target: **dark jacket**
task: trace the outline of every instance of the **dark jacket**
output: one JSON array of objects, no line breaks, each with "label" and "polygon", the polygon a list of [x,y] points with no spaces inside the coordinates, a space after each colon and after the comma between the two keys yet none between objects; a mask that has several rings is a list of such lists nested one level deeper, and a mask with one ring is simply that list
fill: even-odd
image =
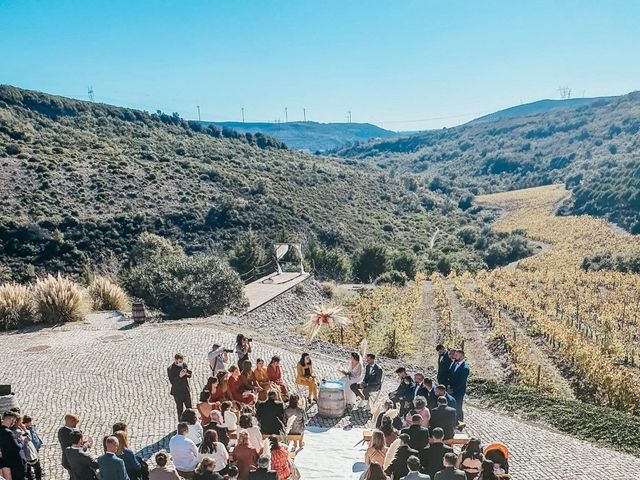
[{"label": "dark jacket", "polygon": [[263,434],[279,434],[284,428],[284,406],[282,402],[276,401],[271,399],[264,402],[258,402],[256,409],[256,416],[260,424],[260,429]]},{"label": "dark jacket", "polygon": [[[124,460],[112,453],[106,453],[99,457],[97,461],[100,474],[102,479],[107,480],[130,480],[126,468],[126,464]],[[129,450],[129,452],[134,453]]]},{"label": "dark jacket", "polygon": [[136,457],[133,451],[127,448],[126,447],[123,451],[122,455],[117,457],[124,461],[125,467],[130,480],[137,480],[140,478],[142,470],[142,466]]},{"label": "dark jacket", "polygon": [[72,480],[97,480],[96,471],[99,464],[87,453],[83,450],[69,446],[63,451],[62,462],[63,467],[69,471]]},{"label": "dark jacket", "polygon": [[251,471],[248,478],[250,480],[278,480],[277,472],[273,470],[269,470],[264,468],[258,468]]},{"label": "dark jacket", "polygon": [[76,429],[71,429],[65,426],[59,428],[57,433],[57,437],[62,451],[64,452],[64,450],[72,445],[71,435]]},{"label": "dark jacket", "polygon": [[[403,424],[402,419],[400,415],[396,415],[393,419],[392,421],[392,425],[396,430],[400,430],[403,428]],[[380,429],[382,425],[382,420],[386,412],[381,412],[378,416],[376,420],[376,423],[375,427],[376,429]]]},{"label": "dark jacket", "polygon": [[438,406],[437,408],[431,411],[431,416],[429,424],[430,430],[439,427],[443,429],[444,433],[444,439],[447,440],[452,439],[454,435],[454,430],[457,424],[457,417],[456,410],[448,406]]},{"label": "dark jacket", "polygon": [[429,430],[421,425],[412,425],[409,427],[405,428],[400,432],[403,434],[408,434],[410,438],[409,444],[410,448],[414,449],[419,451],[426,447],[429,443]]},{"label": "dark jacket", "polygon": [[10,429],[1,425],[0,426],[0,451],[2,454],[2,458],[0,459],[0,463],[11,470],[14,476],[21,475],[24,477],[25,469],[24,461],[21,455],[22,446],[16,441],[14,432]]},{"label": "dark jacket", "polygon": [[393,393],[392,397],[402,402],[409,402],[413,401],[415,393],[415,383],[411,377],[408,375],[403,378],[395,392]]},{"label": "dark jacket", "polygon": [[203,434],[208,430],[215,430],[218,435],[218,441],[221,443],[227,448],[229,443],[228,429],[225,427],[221,427],[216,423],[212,421],[203,428]]},{"label": "dark jacket", "polygon": [[215,472],[204,472],[200,474],[195,473],[193,477],[193,480],[223,480],[223,478],[219,473]]},{"label": "dark jacket", "polygon": [[[190,387],[188,379],[192,377],[192,371],[189,370],[186,363],[181,367],[173,363],[168,367],[167,372],[171,386],[170,395],[181,397],[182,396],[190,396]],[[180,377],[180,373],[182,369],[187,369],[187,375]]]},{"label": "dark jacket", "polygon": [[392,477],[392,480],[398,480],[407,475],[409,471],[407,464],[407,459],[413,455],[418,456],[418,451],[413,449],[406,445],[403,445],[399,447],[393,460],[384,472],[389,476]]},{"label": "dark jacket", "polygon": [[455,364],[452,364],[449,375],[449,385],[453,392],[453,395],[465,394],[467,386],[467,380],[470,373],[470,370],[465,360],[457,369],[455,369]]},{"label": "dark jacket", "polygon": [[416,391],[416,396],[422,396],[426,399],[427,403],[427,407],[430,410],[437,407],[437,397],[435,393],[435,387],[432,387],[430,391],[426,387],[422,386]]},{"label": "dark jacket", "polygon": [[365,371],[365,375],[362,382],[363,386],[376,387],[380,387],[382,383],[382,377],[383,373],[381,367],[374,363],[373,365],[366,365]]},{"label": "dark jacket", "polygon": [[449,371],[451,363],[451,359],[449,357],[448,351],[445,351],[444,354],[438,356],[438,370],[437,377],[438,383],[444,385],[448,385],[449,377]]},{"label": "dark jacket", "polygon": [[433,479],[437,472],[444,468],[443,463],[443,458],[446,453],[453,453],[453,448],[442,443],[438,442],[429,445],[428,447],[421,450],[419,456],[421,464],[421,471],[429,475]]},{"label": "dark jacket", "polygon": [[434,480],[466,480],[466,476],[464,472],[460,470],[455,469],[454,467],[447,467],[442,469],[435,475]]}]

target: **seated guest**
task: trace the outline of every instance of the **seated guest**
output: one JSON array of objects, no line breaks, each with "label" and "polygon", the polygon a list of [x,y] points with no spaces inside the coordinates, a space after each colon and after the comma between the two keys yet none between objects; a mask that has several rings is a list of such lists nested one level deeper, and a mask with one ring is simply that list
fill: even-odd
[{"label": "seated guest", "polygon": [[192,409],[186,409],[183,413],[181,417],[181,421],[186,422],[189,426],[189,431],[186,437],[190,438],[198,447],[201,444],[203,436],[203,428],[198,421],[196,411]]},{"label": "seated guest", "polygon": [[213,471],[222,475],[226,473],[229,457],[228,451],[222,443],[218,441],[218,437],[215,430],[206,430],[203,441],[199,447],[198,452],[198,461],[202,461],[206,456],[214,460],[215,464]]},{"label": "seated guest", "polygon": [[495,465],[493,461],[489,460],[483,460],[480,473],[476,476],[474,480],[498,480],[498,477],[495,472]]},{"label": "seated guest", "polygon": [[218,387],[218,379],[212,376],[208,378],[207,383],[201,392],[199,397],[199,401],[196,407],[197,410],[200,415],[200,423],[203,427],[210,422],[210,414],[213,409],[219,409],[219,403],[211,401],[212,395],[212,391],[216,391]]},{"label": "seated guest", "polygon": [[258,464],[256,469],[252,470],[249,474],[249,480],[278,480],[278,476],[276,470],[269,470],[270,458],[267,456],[261,456],[258,460]]},{"label": "seated guest", "polygon": [[421,463],[421,468],[422,472],[428,474],[433,479],[438,471],[444,468],[443,463],[444,454],[453,453],[453,448],[444,444],[444,431],[438,427],[432,430],[431,441],[428,447],[421,450],[419,456]]},{"label": "seated guest", "polygon": [[[443,396],[447,399],[447,403],[449,407],[453,408],[455,411],[456,407],[456,401],[454,397],[446,391],[446,387],[443,385],[439,385],[435,387],[436,402],[437,400],[439,397]],[[436,407],[437,407],[437,403],[436,403]]]},{"label": "seated guest", "polygon": [[465,472],[467,480],[474,480],[480,473],[484,457],[480,445],[480,440],[473,437],[463,449],[456,462],[456,468]]},{"label": "seated guest", "polygon": [[417,414],[422,417],[422,426],[428,428],[431,415],[429,410],[426,405],[426,401],[425,397],[419,396],[414,398],[413,405],[414,407],[410,409],[406,416],[406,423],[410,425],[412,422],[412,417]]},{"label": "seated guest", "polygon": [[234,401],[245,404],[251,404],[255,403],[255,395],[253,394],[251,376],[252,378],[251,363],[250,361],[247,365],[243,365],[242,373],[234,364],[229,369],[230,374],[228,380],[229,390]]},{"label": "seated guest", "polygon": [[426,398],[427,404],[427,408],[432,409],[437,407],[437,399],[438,397],[435,390],[435,387],[431,378],[425,378],[419,388],[418,388],[416,396],[421,396]]},{"label": "seated guest", "polygon": [[279,442],[278,436],[272,435],[269,439],[270,444],[271,468],[276,471],[278,480],[288,480],[291,475],[291,470],[289,464],[289,458],[288,449]]},{"label": "seated guest", "polygon": [[133,451],[129,447],[128,436],[126,431],[120,430],[115,432],[113,436],[117,438],[119,443],[116,453],[117,457],[124,461],[125,466],[129,480],[140,480],[142,473],[142,465],[136,457]]},{"label": "seated guest", "polygon": [[[383,411],[378,414],[375,424],[375,428],[380,429],[382,424],[383,417],[386,415],[391,416],[389,413],[394,407],[392,400],[386,399],[383,406]],[[402,430],[403,426],[402,418],[395,412],[396,414],[392,416],[392,423],[393,427],[397,430]]]},{"label": "seated guest", "polygon": [[149,473],[149,480],[180,480],[180,477],[174,467],[169,465],[168,458],[167,454],[163,452],[159,452],[154,456],[156,467],[152,468]]},{"label": "seated guest", "polygon": [[318,388],[317,380],[310,356],[308,353],[303,353],[300,360],[296,366],[296,376],[295,383],[307,387],[309,391],[309,401],[311,402],[317,400]]},{"label": "seated guest", "polygon": [[[284,423],[290,427],[289,435],[300,435],[300,440],[294,440],[293,445],[294,449],[301,448],[304,446],[304,434],[307,422],[307,414],[299,405],[299,397],[296,395],[291,395],[289,399],[289,404],[284,413]],[[289,426],[290,419],[294,417],[295,417],[292,422]]]},{"label": "seated guest", "polygon": [[186,422],[179,422],[177,429],[177,434],[170,439],[169,444],[169,449],[174,463],[179,475],[187,479],[191,479],[198,463],[198,451],[194,442],[187,437],[189,427]]},{"label": "seated guest", "polygon": [[214,403],[233,400],[229,386],[229,373],[225,371],[219,371],[216,377],[217,382],[211,384],[210,387],[211,388],[209,400],[210,403]]},{"label": "seated guest", "polygon": [[429,425],[431,429],[439,427],[444,431],[444,439],[447,440],[453,439],[454,435],[454,431],[457,424],[456,418],[456,411],[447,405],[447,400],[444,396],[438,397],[438,407],[432,411]]},{"label": "seated guest", "polygon": [[[98,465],[97,461],[84,449],[84,441],[82,433],[80,430],[71,432],[69,438],[72,442],[71,446],[65,448],[62,458],[62,466],[69,472],[70,476],[73,480],[93,480],[97,479],[96,472]],[[6,415],[6,412],[3,416],[3,426]],[[10,466],[13,473],[14,469],[13,466]],[[124,468],[124,461],[122,465]],[[6,462],[5,458],[2,459]],[[24,476],[24,470],[22,475]],[[16,478],[20,478],[18,475]]]},{"label": "seated guest", "polygon": [[371,464],[365,473],[363,480],[388,480],[389,477],[386,476],[383,470],[382,466],[375,463]]},{"label": "seated guest", "polygon": [[420,466],[420,461],[418,457],[414,456],[410,456],[407,460],[407,465],[409,472],[406,476],[401,479],[404,480],[430,480],[430,477],[427,475],[419,472]]},{"label": "seated guest", "polygon": [[235,466],[238,470],[238,480],[247,480],[249,476],[250,471],[256,468],[259,456],[256,450],[249,445],[249,438],[247,432],[240,432],[237,437],[237,444],[232,452],[231,457]]},{"label": "seated guest", "polygon": [[256,366],[253,372],[253,379],[258,391],[257,401],[264,401],[267,399],[267,395],[268,391],[274,388],[278,390],[278,394],[280,391],[279,386],[269,380],[268,373],[263,360],[259,358],[256,361]]},{"label": "seated guest", "polygon": [[408,404],[413,401],[415,390],[415,384],[412,378],[407,373],[405,367],[399,367],[395,372],[401,382],[395,391],[389,393],[389,398],[396,404],[400,404],[400,408],[402,413],[408,408]]},{"label": "seated guest", "polygon": [[402,430],[400,434],[407,434],[410,438],[409,443],[409,447],[417,451],[419,451],[426,447],[429,443],[429,429],[422,426],[422,416],[419,414],[414,414],[411,419],[412,421],[412,425]]},{"label": "seated guest", "polygon": [[237,480],[239,472],[237,467],[233,465],[228,466],[228,471],[226,476],[226,480]]},{"label": "seated guest", "polygon": [[443,464],[444,468],[435,474],[434,480],[465,480],[466,478],[464,472],[455,468],[455,464],[457,459],[455,453],[448,453],[444,455]]},{"label": "seated guest", "polygon": [[423,381],[424,381],[425,377],[424,373],[420,372],[415,372],[413,378],[414,382],[414,386],[413,397],[415,398],[416,395],[418,395],[421,389]]},{"label": "seated guest", "polygon": [[388,449],[387,445],[385,443],[385,439],[384,435],[382,431],[375,429],[372,433],[372,437],[366,452],[365,455],[365,464],[368,466],[373,463],[376,463],[382,466]]},{"label": "seated guest", "polygon": [[276,400],[277,394],[273,391],[269,391],[267,402],[261,402],[257,404],[257,411],[256,415],[260,424],[260,431],[264,434],[270,435],[279,434],[284,428],[284,407],[282,403]]},{"label": "seated guest", "polygon": [[[105,448],[105,453],[97,459],[97,462],[100,473],[100,478],[112,480],[131,480],[139,478],[141,470],[139,463],[137,468],[131,472],[136,476],[132,477],[128,474],[127,461],[123,457],[127,457],[129,461],[137,461],[132,451],[127,448],[127,454],[123,455],[123,447],[118,435],[124,433],[121,429],[113,436],[107,437],[104,442]],[[79,480],[78,476],[73,480]]]},{"label": "seated guest", "polygon": [[215,461],[209,457],[205,457],[199,463],[195,469],[193,480],[223,480],[222,476],[214,471],[215,465]]},{"label": "seated guest", "polygon": [[239,432],[246,431],[249,436],[249,442],[251,446],[257,450],[260,455],[263,448],[263,443],[262,434],[258,426],[254,425],[253,420],[253,416],[248,413],[244,413],[240,416],[239,423]]},{"label": "seated guest", "polygon": [[381,368],[375,363],[375,354],[367,354],[366,359],[365,375],[362,382],[358,384],[352,384],[351,389],[362,402],[368,403],[371,393],[380,391],[382,384],[382,377],[383,373]]},{"label": "seated guest", "polygon": [[224,401],[226,402],[222,402],[220,411],[222,415],[223,423],[220,425],[224,427],[231,433],[235,432],[237,429],[237,422],[238,418],[236,413],[233,407],[233,402],[229,401]]},{"label": "seated guest", "polygon": [[280,358],[277,356],[273,356],[267,368],[267,373],[269,380],[275,384],[280,388],[281,396],[281,401],[288,401],[288,395],[285,382],[282,376],[280,365]]},{"label": "seated guest", "polygon": [[385,473],[393,480],[399,480],[407,475],[409,472],[407,461],[410,456],[418,456],[418,451],[409,447],[410,437],[406,434],[402,434],[397,438],[400,440],[400,444],[397,449],[394,457],[389,466],[385,469]]},{"label": "seated guest", "polygon": [[211,413],[211,422],[204,427],[203,435],[206,435],[207,430],[213,430],[217,433],[218,441],[228,448],[229,440],[229,434],[228,429],[224,426],[221,412],[217,410],[213,410]]},{"label": "seated guest", "polygon": [[384,436],[385,440],[385,446],[390,447],[393,442],[397,439],[398,435],[398,429],[394,428],[391,417],[385,415],[382,419],[380,429]]}]

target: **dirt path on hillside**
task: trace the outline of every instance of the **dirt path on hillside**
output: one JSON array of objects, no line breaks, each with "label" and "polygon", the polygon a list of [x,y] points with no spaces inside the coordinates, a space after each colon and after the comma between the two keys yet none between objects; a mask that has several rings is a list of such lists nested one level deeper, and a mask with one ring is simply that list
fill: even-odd
[{"label": "dirt path on hillside", "polygon": [[486,332],[477,322],[473,315],[461,304],[450,282],[445,282],[445,289],[451,305],[453,317],[456,321],[456,325],[464,337],[464,348],[466,356],[471,365],[472,370],[475,376],[491,379],[500,380],[504,379],[504,370],[500,362],[492,353],[489,349],[485,340]]},{"label": "dirt path on hillside", "polygon": [[435,351],[435,346],[440,342],[440,328],[438,322],[438,316],[434,306],[434,287],[432,281],[424,281],[422,303],[416,315],[416,330],[418,338],[414,362],[427,368],[436,370],[437,364],[437,355]]}]

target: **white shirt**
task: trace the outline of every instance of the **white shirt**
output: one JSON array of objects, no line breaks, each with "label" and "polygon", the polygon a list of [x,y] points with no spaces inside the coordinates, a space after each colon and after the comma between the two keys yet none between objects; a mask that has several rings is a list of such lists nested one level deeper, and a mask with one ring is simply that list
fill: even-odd
[{"label": "white shirt", "polygon": [[193,425],[189,425],[189,430],[186,437],[192,440],[196,445],[196,446],[202,443],[203,435],[203,428],[201,424],[197,423]]},{"label": "white shirt", "polygon": [[177,470],[188,472],[193,472],[198,464],[198,451],[195,443],[184,435],[175,435],[170,439],[169,448],[174,464]]},{"label": "white shirt", "polygon": [[223,444],[217,441],[216,446],[216,451],[211,453],[198,453],[198,463],[205,457],[212,458],[215,462],[214,472],[218,472],[226,467],[228,463],[229,456],[228,452]]},{"label": "white shirt", "polygon": [[238,433],[243,432],[241,431],[246,431],[249,437],[249,442],[250,446],[254,448],[259,452],[263,449],[263,443],[262,434],[258,426],[253,426],[247,429],[240,429]]},{"label": "white shirt", "polygon": [[227,428],[231,433],[237,429],[237,417],[235,413],[228,410],[223,413],[223,423],[218,426]]}]

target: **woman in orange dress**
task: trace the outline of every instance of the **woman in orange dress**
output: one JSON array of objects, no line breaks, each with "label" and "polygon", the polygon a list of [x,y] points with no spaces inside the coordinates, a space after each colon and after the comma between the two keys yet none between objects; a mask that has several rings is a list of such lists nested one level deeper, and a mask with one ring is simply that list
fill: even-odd
[{"label": "woman in orange dress", "polygon": [[272,389],[276,390],[278,393],[278,400],[280,400],[280,393],[278,385],[269,381],[267,369],[264,364],[264,360],[260,359],[256,359],[256,367],[253,372],[253,376],[254,380],[258,387],[258,401],[266,401],[267,397],[268,391]]},{"label": "woman in orange dress", "polygon": [[216,381],[210,391],[209,403],[219,403],[223,401],[232,400],[232,398],[229,387],[228,383],[228,379],[229,375],[226,371],[219,371],[216,376]]},{"label": "woman in orange dress", "polygon": [[212,410],[218,410],[220,407],[220,402],[212,399],[220,389],[217,377],[209,377],[207,384],[200,395],[199,402],[196,407],[200,415],[200,423],[204,426],[208,425],[211,421],[211,414]]},{"label": "woman in orange dress", "polygon": [[[243,366],[243,373],[233,364],[229,369],[230,374],[228,380],[229,390],[234,401],[243,404],[251,404],[255,403],[255,396],[252,392],[253,388],[251,366],[251,362],[247,360]],[[248,367],[244,365],[248,363]]]},{"label": "woman in orange dress", "polygon": [[279,387],[282,401],[288,401],[288,395],[285,383],[283,379],[281,370],[280,365],[280,358],[277,356],[273,356],[267,368],[267,373],[268,379]]}]

